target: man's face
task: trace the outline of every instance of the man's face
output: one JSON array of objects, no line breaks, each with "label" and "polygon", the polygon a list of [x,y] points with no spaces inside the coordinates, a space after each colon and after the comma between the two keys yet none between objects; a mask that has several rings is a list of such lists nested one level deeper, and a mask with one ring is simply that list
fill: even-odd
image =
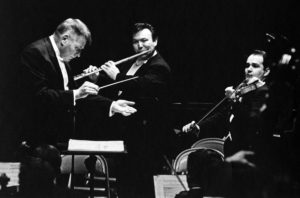
[{"label": "man's face", "polygon": [[267,77],[268,73],[264,67],[263,62],[264,61],[263,56],[259,55],[251,54],[247,59],[246,64],[247,64],[245,68],[245,77],[248,82],[251,78],[255,77],[261,80],[263,80],[266,75]]},{"label": "man's face", "polygon": [[62,43],[62,45],[60,49],[60,53],[61,59],[62,57],[64,61],[68,62],[77,57],[80,57],[81,52],[84,48],[86,43],[86,40],[84,36],[80,36],[74,33],[70,32],[68,33],[63,35],[61,43]]},{"label": "man's face", "polygon": [[135,52],[138,53],[149,50],[154,50],[157,45],[157,40],[153,40],[151,31],[148,29],[144,29],[140,31],[133,35],[133,47]]}]

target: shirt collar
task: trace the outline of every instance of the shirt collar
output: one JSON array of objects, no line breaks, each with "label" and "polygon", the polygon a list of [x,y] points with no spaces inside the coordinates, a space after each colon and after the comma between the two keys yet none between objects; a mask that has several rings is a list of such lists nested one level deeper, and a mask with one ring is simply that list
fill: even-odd
[{"label": "shirt collar", "polygon": [[137,59],[135,63],[137,65],[142,65],[147,63],[150,58],[154,57],[157,53],[157,51],[155,50],[151,57],[145,60],[141,61]]},{"label": "shirt collar", "polygon": [[54,35],[53,35],[49,36],[49,37],[51,44],[52,45],[55,52],[56,56],[57,57],[59,61],[63,61],[63,59],[61,58],[59,50],[54,40]]}]

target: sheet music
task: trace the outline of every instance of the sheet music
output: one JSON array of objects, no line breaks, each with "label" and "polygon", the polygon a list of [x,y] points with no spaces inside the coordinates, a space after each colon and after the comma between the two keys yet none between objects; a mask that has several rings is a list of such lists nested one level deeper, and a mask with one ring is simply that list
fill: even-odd
[{"label": "sheet music", "polygon": [[20,163],[18,162],[0,162],[0,176],[3,173],[5,173],[10,180],[8,183],[7,187],[16,186],[20,185],[19,184],[19,179],[20,167]]},{"label": "sheet music", "polygon": [[113,152],[124,152],[125,150],[123,141],[99,141],[83,140],[79,140],[71,139],[69,140],[68,149],[70,151],[93,151],[98,152],[96,151]]},{"label": "sheet music", "polygon": [[[155,176],[154,177],[155,196],[155,198],[174,198],[176,194],[177,194],[182,191],[184,191],[184,189],[183,187],[178,180],[175,175],[157,175]],[[183,183],[186,188],[187,190],[188,188],[187,182],[186,178],[186,175],[179,175],[179,176]]]}]

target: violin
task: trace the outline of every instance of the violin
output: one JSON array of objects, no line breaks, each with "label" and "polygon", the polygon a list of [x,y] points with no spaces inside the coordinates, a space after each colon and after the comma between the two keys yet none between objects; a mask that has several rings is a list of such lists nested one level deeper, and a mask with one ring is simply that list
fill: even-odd
[{"label": "violin", "polygon": [[255,84],[251,84],[241,88],[236,91],[238,95],[243,95],[251,91],[253,91],[257,89],[258,87],[256,82]]},{"label": "violin", "polygon": [[257,89],[260,82],[258,81],[260,80],[255,80],[255,81],[247,85],[241,86],[241,87],[236,89],[235,91],[236,95],[239,95],[240,96],[245,94],[251,91],[253,91]]},{"label": "violin", "polygon": [[252,83],[248,84],[243,83],[238,86],[230,95],[226,95],[226,97],[227,97],[234,100],[237,99],[243,95],[250,92],[255,90],[261,86],[262,86],[262,82],[261,81],[257,79],[258,80],[253,81]]},{"label": "violin", "polygon": [[261,87],[262,82],[258,79],[257,79],[252,82],[248,84],[245,83],[245,80],[234,89],[232,93],[227,95],[219,102],[207,113],[197,122],[190,123],[192,124],[187,132],[192,131],[198,136],[199,136],[199,127],[206,118],[218,107],[225,101],[229,98],[235,101],[243,95],[250,92],[255,90],[260,87]]}]

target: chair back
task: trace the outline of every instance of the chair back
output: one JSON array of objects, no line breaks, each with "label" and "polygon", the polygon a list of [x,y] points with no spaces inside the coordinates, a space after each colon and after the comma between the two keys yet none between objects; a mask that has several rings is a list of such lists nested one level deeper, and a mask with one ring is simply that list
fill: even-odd
[{"label": "chair back", "polygon": [[176,157],[174,162],[173,167],[176,173],[182,174],[186,174],[187,172],[187,162],[188,156],[190,153],[195,151],[199,149],[200,148],[190,148],[192,149],[187,149],[183,151]]},{"label": "chair back", "polygon": [[[75,155],[74,158],[74,173],[77,174],[85,174],[89,172],[86,167],[85,164],[85,160],[90,156],[88,155]],[[63,174],[71,173],[72,161],[72,155],[64,155],[63,157],[62,155],[61,172]],[[97,158],[95,169],[96,169],[96,173],[104,173],[106,172],[103,160],[98,156],[96,156]]]},{"label": "chair back", "polygon": [[217,140],[216,141],[215,138],[212,141],[210,140],[203,141],[198,144],[195,143],[194,147],[187,149],[183,151],[176,157],[174,162],[173,167],[176,172],[176,173],[183,174],[187,174],[187,165],[188,155],[191,153],[200,149],[208,149],[213,151],[217,153],[224,159],[223,146],[224,142],[223,140],[223,145],[221,141]]},{"label": "chair back", "polygon": [[195,142],[191,147],[192,148],[206,148],[216,150],[222,153],[224,157],[224,140],[220,138],[203,138],[205,139],[201,139]]}]

